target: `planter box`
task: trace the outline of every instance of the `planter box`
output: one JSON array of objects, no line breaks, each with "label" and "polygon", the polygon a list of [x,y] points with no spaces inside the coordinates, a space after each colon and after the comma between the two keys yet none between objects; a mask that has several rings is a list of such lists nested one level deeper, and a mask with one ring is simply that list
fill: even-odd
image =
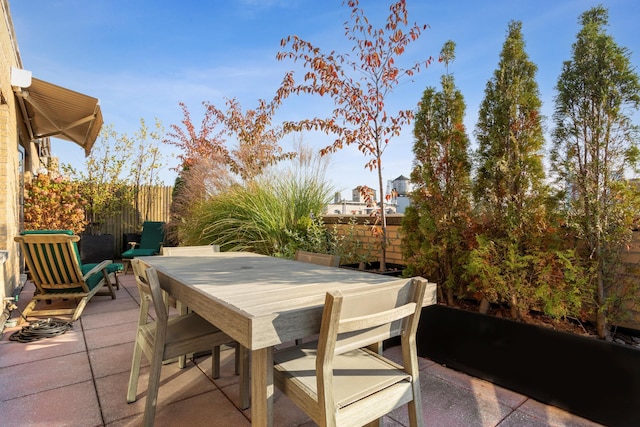
[{"label": "planter box", "polygon": [[400,277],[405,266],[401,264],[390,263],[386,263],[387,271],[383,272],[376,271],[379,269],[379,261],[369,263],[365,264],[365,269],[363,270],[359,269],[359,264],[346,264],[340,265],[340,268],[343,268],[368,272],[390,276]]},{"label": "planter box", "polygon": [[94,235],[86,234],[82,234],[78,244],[82,263],[98,263],[104,260],[110,260],[114,259],[115,241],[114,236],[110,234]]},{"label": "planter box", "polygon": [[640,350],[617,344],[472,312],[438,305],[423,308],[417,335],[418,354],[450,367],[529,396],[536,400],[559,407],[578,415],[609,426],[623,426],[640,425]]}]

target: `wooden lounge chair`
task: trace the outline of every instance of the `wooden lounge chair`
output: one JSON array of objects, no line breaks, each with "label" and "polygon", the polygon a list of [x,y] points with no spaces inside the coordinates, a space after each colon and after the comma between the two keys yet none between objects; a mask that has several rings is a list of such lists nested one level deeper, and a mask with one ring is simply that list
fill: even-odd
[{"label": "wooden lounge chair", "polygon": [[[410,426],[423,426],[416,343],[415,336],[427,281],[420,278],[398,280],[391,284],[369,291],[342,295],[339,291],[327,292],[318,341],[287,348],[274,353],[274,384],[303,410],[320,426],[353,426],[373,423],[397,407],[408,404]],[[403,364],[398,364],[365,347],[401,335]]]},{"label": "wooden lounge chair", "polygon": [[128,267],[131,259],[140,256],[149,256],[158,255],[161,251],[165,236],[164,228],[165,222],[144,221],[140,243],[134,242],[130,243],[135,246],[122,253],[121,257],[125,265],[125,274],[128,270]]},{"label": "wooden lounge chair", "polygon": [[307,251],[297,250],[295,254],[295,260],[320,265],[339,267],[340,257],[336,255],[325,254],[309,252]]},{"label": "wooden lounge chair", "polygon": [[[145,269],[141,261],[135,259],[131,261],[140,296],[140,311],[127,395],[127,402],[131,403],[137,400],[137,389],[142,353],[150,362],[150,369],[143,424],[151,427],[154,423],[160,377],[163,361],[174,359],[182,355],[207,350],[213,350],[212,365],[213,378],[219,377],[219,349],[222,344],[232,341],[230,337],[195,313],[169,317],[168,311],[164,303],[157,274],[154,268]],[[240,379],[240,395],[248,400],[249,390],[243,385],[247,382]],[[149,320],[149,304],[155,308],[156,321]]]},{"label": "wooden lounge chair", "polygon": [[[26,231],[13,239],[20,244],[30,277],[36,287],[36,293],[23,312],[24,316],[41,316],[72,315],[71,321],[77,320],[81,315],[88,301],[95,295],[106,295],[115,300],[116,296],[113,286],[119,288],[119,282],[116,273],[123,270],[123,265],[106,260],[96,264],[81,264],[77,243],[81,238],[69,230],[39,230],[37,231]],[[77,305],[73,308],[36,309],[40,301],[75,300]]]}]

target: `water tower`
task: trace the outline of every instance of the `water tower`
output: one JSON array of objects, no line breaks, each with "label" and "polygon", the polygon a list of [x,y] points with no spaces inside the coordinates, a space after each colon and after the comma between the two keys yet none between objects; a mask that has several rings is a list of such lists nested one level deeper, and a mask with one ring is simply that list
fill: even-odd
[{"label": "water tower", "polygon": [[399,196],[404,196],[406,197],[410,191],[410,179],[402,175],[400,175],[400,176],[393,180],[393,186],[396,190]]}]

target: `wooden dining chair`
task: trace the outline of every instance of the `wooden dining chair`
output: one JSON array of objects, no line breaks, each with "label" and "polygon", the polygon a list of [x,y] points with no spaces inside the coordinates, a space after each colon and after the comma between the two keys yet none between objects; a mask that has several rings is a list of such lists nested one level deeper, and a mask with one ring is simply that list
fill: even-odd
[{"label": "wooden dining chair", "polygon": [[187,246],[167,247],[163,247],[161,251],[163,256],[206,256],[210,255],[214,253],[220,252],[220,245],[199,245],[197,246]]},{"label": "wooden dining chair", "polygon": [[[339,267],[340,258],[338,255],[334,255],[317,253],[300,250],[296,250],[294,258],[297,261],[299,261],[313,264],[334,267]],[[301,339],[296,339],[294,344],[298,345],[302,344],[303,340]]]},{"label": "wooden dining chair", "polygon": [[[422,306],[427,281],[421,278],[399,280],[369,291],[342,295],[339,291],[327,292],[318,341],[284,349],[274,353],[274,384],[320,426],[351,426],[370,425],[397,407],[408,404],[410,426],[423,426],[423,422],[415,335]],[[398,364],[366,348],[393,336],[401,336],[402,354],[402,364]]]},{"label": "wooden dining chair", "polygon": [[[195,246],[163,247],[161,251],[163,256],[188,256],[192,257],[207,256],[220,252],[220,245],[197,245]],[[249,363],[243,359],[249,356],[243,353],[238,343],[233,343],[237,350],[235,354],[235,373],[240,375],[241,363]],[[188,308],[172,297],[163,292],[163,296],[165,299],[167,305],[175,307],[181,314],[185,314],[188,312]],[[179,357],[178,361],[180,368],[185,366],[187,355],[184,355]],[[248,407],[248,402],[247,402],[241,406]]]},{"label": "wooden dining chair", "polygon": [[[127,393],[127,403],[137,401],[137,390],[142,354],[150,361],[150,368],[144,416],[144,426],[152,426],[154,421],[161,370],[164,361],[173,359],[182,355],[209,349],[213,350],[212,363],[212,377],[219,377],[220,368],[219,347],[232,339],[196,313],[190,313],[185,315],[169,316],[167,308],[163,300],[157,274],[154,268],[145,269],[141,261],[134,258],[131,262],[140,295],[140,312]],[[249,391],[245,381],[240,379],[240,401],[248,401]],[[149,304],[155,308],[156,321],[149,321]]]},{"label": "wooden dining chair", "polygon": [[[200,246],[191,246],[165,247],[161,248],[161,254],[164,256],[188,256],[192,257],[197,256],[208,256],[214,253],[220,252],[220,245],[202,245]],[[184,314],[189,310],[184,306],[178,301],[177,301],[172,297],[163,292],[163,296],[167,305],[174,307],[182,314]],[[181,367],[184,365],[184,360],[180,359]]]},{"label": "wooden dining chair", "polygon": [[338,255],[334,255],[317,253],[300,250],[297,250],[294,257],[295,260],[314,264],[318,265],[322,265],[335,267],[339,267],[340,258]]}]

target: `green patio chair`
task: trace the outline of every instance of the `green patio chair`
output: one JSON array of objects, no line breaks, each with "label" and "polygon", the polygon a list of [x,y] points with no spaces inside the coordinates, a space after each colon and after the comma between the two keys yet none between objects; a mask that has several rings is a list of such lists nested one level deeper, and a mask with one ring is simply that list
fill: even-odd
[{"label": "green patio chair", "polygon": [[[110,260],[105,260],[99,263],[82,264],[77,245],[80,237],[69,230],[39,230],[35,231],[26,231],[13,239],[20,244],[30,278],[36,286],[36,293],[23,312],[25,318],[29,316],[39,316],[72,315],[71,321],[75,321],[80,317],[88,301],[95,295],[111,296],[112,300],[116,298],[114,286],[119,289],[119,281],[116,273],[125,269],[121,263],[114,263]],[[57,300],[76,300],[76,306],[72,308],[43,308],[36,310],[40,301],[52,302]],[[104,290],[105,284],[108,289]]]},{"label": "green patio chair", "polygon": [[127,272],[131,259],[141,256],[151,256],[160,254],[163,244],[165,236],[164,230],[165,222],[144,221],[140,243],[131,242],[134,246],[130,249],[122,253],[121,257],[125,265],[125,273]]}]

